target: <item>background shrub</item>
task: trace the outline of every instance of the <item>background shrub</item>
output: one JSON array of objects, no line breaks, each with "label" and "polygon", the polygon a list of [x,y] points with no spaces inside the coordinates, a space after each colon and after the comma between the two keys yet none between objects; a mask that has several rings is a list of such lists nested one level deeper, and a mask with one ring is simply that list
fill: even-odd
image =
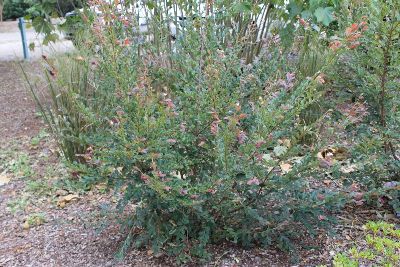
[{"label": "background shrub", "polygon": [[3,11],[3,18],[4,20],[11,19],[15,19],[20,17],[24,17],[26,14],[26,10],[32,6],[32,2],[31,1],[23,0],[5,0],[3,6],[4,4]]}]

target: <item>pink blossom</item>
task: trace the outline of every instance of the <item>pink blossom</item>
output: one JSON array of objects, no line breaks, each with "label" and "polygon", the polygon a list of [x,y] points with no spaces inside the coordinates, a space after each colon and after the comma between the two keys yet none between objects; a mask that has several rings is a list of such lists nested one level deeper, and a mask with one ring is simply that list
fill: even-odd
[{"label": "pink blossom", "polygon": [[211,132],[213,135],[217,135],[217,134],[219,130],[219,121],[213,121],[211,125]]},{"label": "pink blossom", "polygon": [[141,174],[141,177],[140,177],[142,181],[146,182],[147,183],[148,182],[150,177],[149,176],[145,174]]},{"label": "pink blossom", "polygon": [[258,140],[260,141],[257,141],[255,145],[258,150],[259,148],[263,145],[267,143],[263,140]]},{"label": "pink blossom", "polygon": [[167,139],[167,142],[170,144],[175,144],[177,142],[176,139]]},{"label": "pink blossom", "polygon": [[181,189],[180,192],[181,196],[182,194],[183,196],[188,194],[188,193],[187,189]]},{"label": "pink blossom", "polygon": [[161,171],[157,171],[156,175],[161,178],[162,178],[166,177],[166,174],[162,173]]},{"label": "pink blossom", "polygon": [[257,177],[253,177],[253,178],[247,181],[247,185],[259,185],[260,183],[259,179]]},{"label": "pink blossom", "polygon": [[148,149],[146,148],[140,148],[138,149],[140,154],[147,154],[148,153]]},{"label": "pink blossom", "polygon": [[180,130],[182,133],[186,132],[186,123],[181,123],[180,126]]},{"label": "pink blossom", "polygon": [[164,101],[168,108],[171,109],[175,109],[175,106],[172,100],[168,98],[169,99],[165,99]]},{"label": "pink blossom", "polygon": [[296,75],[295,77],[295,73],[291,72],[288,72],[286,75],[286,79],[288,84],[292,83],[295,79]]},{"label": "pink blossom", "polygon": [[255,153],[255,159],[259,162],[261,162],[263,159],[263,155],[259,153]]},{"label": "pink blossom", "polygon": [[245,132],[244,131],[240,131],[237,136],[237,139],[239,144],[243,144],[247,139],[247,136]]},{"label": "pink blossom", "polygon": [[209,188],[207,191],[207,193],[214,194],[216,193],[216,190],[212,188]]}]

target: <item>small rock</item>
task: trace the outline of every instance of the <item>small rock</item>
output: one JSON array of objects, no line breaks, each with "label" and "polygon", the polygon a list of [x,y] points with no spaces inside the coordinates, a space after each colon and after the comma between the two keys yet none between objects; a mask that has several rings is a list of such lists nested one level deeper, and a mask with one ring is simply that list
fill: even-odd
[{"label": "small rock", "polygon": [[22,226],[23,229],[25,230],[29,230],[30,226],[28,222],[29,221],[25,221]]}]

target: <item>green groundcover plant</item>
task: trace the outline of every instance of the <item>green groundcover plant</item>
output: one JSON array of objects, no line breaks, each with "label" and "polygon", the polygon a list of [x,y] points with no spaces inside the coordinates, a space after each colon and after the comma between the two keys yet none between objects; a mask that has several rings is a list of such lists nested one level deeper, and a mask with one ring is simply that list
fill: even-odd
[{"label": "green groundcover plant", "polygon": [[375,266],[383,266],[388,267],[397,266],[400,261],[400,230],[395,228],[395,225],[384,222],[368,222],[364,227],[365,230],[364,241],[367,245],[367,247],[363,249],[358,249],[357,246],[352,247],[347,253],[339,253],[334,257],[333,266],[338,267],[348,267],[369,266],[372,264],[380,264]]}]

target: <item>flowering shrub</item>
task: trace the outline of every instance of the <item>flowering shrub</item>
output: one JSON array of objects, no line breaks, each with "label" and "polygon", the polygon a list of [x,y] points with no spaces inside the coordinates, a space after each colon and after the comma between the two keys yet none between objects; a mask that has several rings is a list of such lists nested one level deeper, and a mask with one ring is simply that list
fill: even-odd
[{"label": "flowering shrub", "polygon": [[[246,246],[276,244],[283,249],[292,249],[290,239],[307,230],[311,233],[328,222],[327,208],[336,207],[336,197],[328,192],[308,189],[308,177],[312,174],[318,147],[317,141],[311,146],[303,144],[301,112],[321,99],[321,75],[317,73],[303,80],[296,78],[296,62],[288,64],[289,51],[282,51],[278,36],[273,36],[264,46],[264,50],[251,65],[241,58],[241,46],[233,44],[224,46],[211,19],[203,18],[199,26],[195,20],[186,22],[185,38],[176,38],[172,49],[160,45],[159,50],[145,43],[138,43],[126,30],[123,22],[111,25],[94,23],[92,38],[86,40],[86,46],[98,51],[93,60],[93,75],[96,97],[92,102],[95,107],[100,102],[101,108],[92,108],[91,127],[97,130],[89,136],[91,147],[88,163],[96,167],[108,184],[125,193],[120,203],[121,210],[128,203],[135,203],[136,209],[125,225],[128,230],[128,237],[123,250],[132,242],[138,246],[149,246],[154,253],[163,251],[176,256],[184,262],[193,256],[207,258],[207,243],[232,242]],[[309,126],[310,130],[322,127],[322,119],[316,119]],[[326,64],[333,58],[328,54]]]}]

